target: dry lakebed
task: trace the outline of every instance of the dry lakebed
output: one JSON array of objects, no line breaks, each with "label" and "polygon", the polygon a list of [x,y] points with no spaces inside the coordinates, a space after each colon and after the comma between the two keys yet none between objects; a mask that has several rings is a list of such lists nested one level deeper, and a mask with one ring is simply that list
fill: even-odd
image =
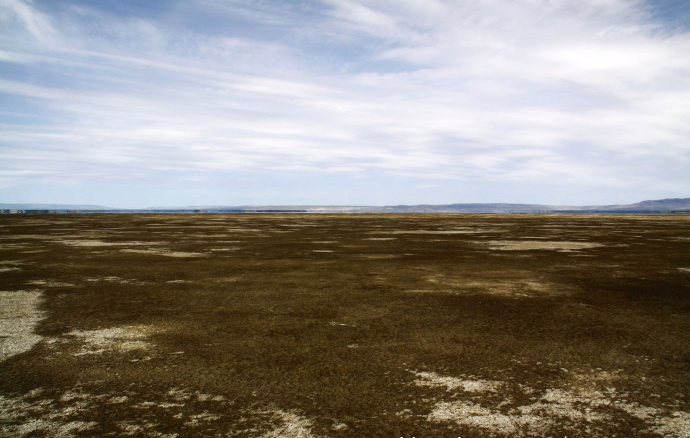
[{"label": "dry lakebed", "polygon": [[349,437],[353,438],[606,437],[690,438],[690,215],[506,215],[148,214],[0,215],[0,437]]}]

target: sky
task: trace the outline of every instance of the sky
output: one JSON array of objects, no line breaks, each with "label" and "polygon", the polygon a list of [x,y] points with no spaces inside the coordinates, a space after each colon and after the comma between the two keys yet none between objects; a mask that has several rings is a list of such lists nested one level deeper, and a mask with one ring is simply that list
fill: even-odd
[{"label": "sky", "polygon": [[125,208],[204,205],[382,205],[427,203],[506,202],[581,205],[628,203],[649,199],[690,196],[690,0],[0,0],[0,202],[95,204]]}]

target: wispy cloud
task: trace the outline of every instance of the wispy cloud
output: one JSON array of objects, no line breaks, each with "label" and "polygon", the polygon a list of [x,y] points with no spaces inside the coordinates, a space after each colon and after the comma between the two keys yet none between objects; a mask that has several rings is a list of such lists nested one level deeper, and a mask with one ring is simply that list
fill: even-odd
[{"label": "wispy cloud", "polygon": [[568,184],[590,194],[593,186],[618,190],[625,186],[643,196],[690,189],[690,136],[690,29],[667,25],[650,3],[632,0],[540,1],[331,0],[299,4],[210,0],[167,2],[156,11],[143,10],[133,1],[115,11],[97,3],[3,0],[0,4],[0,114],[0,170],[6,194],[41,180],[89,183],[92,178],[152,178],[164,172],[261,172],[403,176],[420,187],[434,180],[539,185]]}]

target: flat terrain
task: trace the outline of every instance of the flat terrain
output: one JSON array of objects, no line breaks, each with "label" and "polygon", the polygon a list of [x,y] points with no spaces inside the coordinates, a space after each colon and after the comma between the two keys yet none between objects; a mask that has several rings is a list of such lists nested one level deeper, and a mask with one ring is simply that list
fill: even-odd
[{"label": "flat terrain", "polygon": [[690,216],[492,215],[5,215],[0,217],[0,437],[136,436],[141,437],[488,437],[690,437]]}]

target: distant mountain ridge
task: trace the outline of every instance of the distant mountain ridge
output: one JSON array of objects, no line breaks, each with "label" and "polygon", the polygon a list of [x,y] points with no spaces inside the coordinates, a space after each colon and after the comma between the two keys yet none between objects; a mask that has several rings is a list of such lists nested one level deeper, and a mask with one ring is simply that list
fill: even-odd
[{"label": "distant mountain ridge", "polygon": [[11,210],[31,211],[66,212],[122,212],[126,213],[165,212],[204,212],[213,213],[232,212],[237,213],[268,212],[341,213],[547,213],[570,212],[574,213],[601,212],[621,213],[630,212],[648,213],[679,212],[690,212],[690,198],[669,198],[656,200],[647,200],[632,204],[618,205],[588,206],[556,206],[536,204],[501,203],[478,203],[432,204],[378,206],[299,205],[229,206],[197,206],[175,207],[160,207],[140,209],[123,209],[92,205],[40,204],[0,204],[0,210],[7,213]]}]

